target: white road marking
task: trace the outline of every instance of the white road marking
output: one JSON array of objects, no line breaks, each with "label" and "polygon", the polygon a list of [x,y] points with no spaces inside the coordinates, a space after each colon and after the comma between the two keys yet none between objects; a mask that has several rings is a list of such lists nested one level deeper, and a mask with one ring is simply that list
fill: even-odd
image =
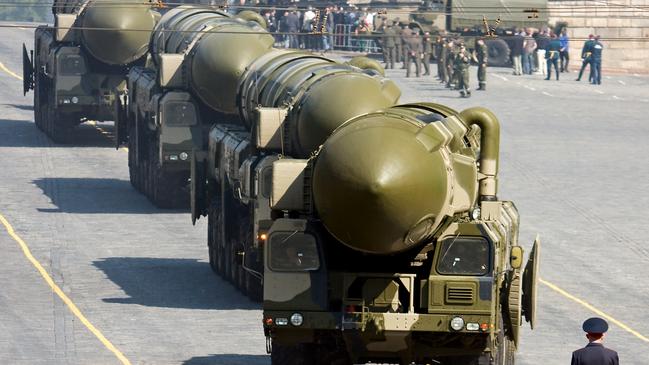
[{"label": "white road marking", "polygon": [[612,98],[618,100],[625,100],[615,95],[613,95]]},{"label": "white road marking", "polygon": [[534,91],[536,91],[536,89],[527,85],[524,86],[524,87],[529,90]]},{"label": "white road marking", "polygon": [[541,93],[547,96],[553,97],[553,95],[545,91],[544,91]]},{"label": "white road marking", "polygon": [[611,79],[611,76],[606,76],[605,75],[606,79]]},{"label": "white road marking", "polygon": [[603,91],[599,90],[595,90],[596,93],[601,94],[605,94]]},{"label": "white road marking", "polygon": [[634,73],[633,76],[638,77],[642,76],[641,75],[637,73]]},{"label": "white road marking", "polygon": [[623,80],[618,80],[619,83],[623,85],[627,85],[626,84]]},{"label": "white road marking", "polygon": [[508,81],[509,80],[505,77],[504,76],[493,73],[491,73],[491,75],[501,79],[504,81]]}]

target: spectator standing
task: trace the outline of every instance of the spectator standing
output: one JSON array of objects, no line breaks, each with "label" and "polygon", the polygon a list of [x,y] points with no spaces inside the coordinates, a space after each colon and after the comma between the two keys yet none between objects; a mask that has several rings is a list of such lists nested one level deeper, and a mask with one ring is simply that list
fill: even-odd
[{"label": "spectator standing", "polygon": [[477,42],[475,52],[475,56],[478,66],[478,71],[477,75],[479,84],[478,90],[486,90],[486,80],[488,57],[488,50],[483,38],[479,38]]},{"label": "spectator standing", "polygon": [[559,38],[561,46],[560,55],[561,72],[569,72],[568,68],[569,60],[569,38],[567,34],[567,31],[564,27]]},{"label": "spectator standing", "polygon": [[561,45],[559,40],[557,39],[556,34],[551,34],[551,40],[549,44],[545,54],[547,65],[547,75],[545,80],[550,80],[551,74],[551,69],[553,65],[555,70],[556,76],[556,80],[559,80],[559,64],[558,66],[560,55]]},{"label": "spectator standing", "polygon": [[513,75],[522,75],[523,70],[522,69],[522,57],[524,42],[525,38],[518,32],[512,36],[511,53],[513,65]]},{"label": "spectator standing", "polygon": [[597,84],[597,85],[601,84],[601,71],[602,53],[604,46],[600,41],[600,37],[601,36],[597,35],[593,44],[592,51],[592,60],[591,67],[593,76],[592,77],[592,84]]},{"label": "spectator standing", "polygon": [[284,17],[285,21],[285,30],[288,34],[288,48],[299,48],[299,42],[297,34],[300,29],[300,24],[299,15],[297,14],[297,10],[294,9],[288,14]]},{"label": "spectator standing", "polygon": [[301,30],[302,35],[301,38],[301,48],[308,49],[315,49],[313,34],[314,30],[314,19],[316,18],[316,14],[313,10],[313,6],[308,6],[307,11],[303,15]]},{"label": "spectator standing", "polygon": [[534,38],[529,35],[529,32],[525,39],[522,59],[523,73],[530,75],[533,73],[534,63],[534,54],[537,48],[537,44]]},{"label": "spectator standing", "polygon": [[588,40],[585,41],[583,46],[581,56],[582,60],[582,64],[576,81],[580,81],[586,66],[590,65],[590,69],[589,82],[592,82],[593,69],[591,64],[592,56],[593,46],[595,42],[593,33],[588,36]]},{"label": "spectator standing", "polygon": [[328,6],[325,11],[325,17],[323,21],[323,26],[325,34],[322,35],[323,47],[323,51],[329,51],[333,50],[334,42],[335,20],[335,14],[333,6]]},{"label": "spectator standing", "polygon": [[546,51],[550,42],[550,39],[548,35],[547,30],[543,30],[538,36],[536,40],[537,46],[538,69],[542,75],[546,75],[547,68],[546,63]]}]

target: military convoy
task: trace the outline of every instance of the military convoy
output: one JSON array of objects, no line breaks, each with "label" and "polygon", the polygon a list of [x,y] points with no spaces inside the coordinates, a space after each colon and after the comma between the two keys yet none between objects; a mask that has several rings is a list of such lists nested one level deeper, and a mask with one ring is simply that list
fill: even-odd
[{"label": "military convoy", "polygon": [[121,57],[117,60],[129,65],[125,93],[113,99],[118,144],[128,143],[130,180],[158,206],[177,206],[189,202],[193,221],[208,216],[207,244],[211,268],[253,299],[263,301],[263,328],[273,365],[304,364],[349,364],[367,361],[456,364],[513,364],[523,318],[534,327],[540,243],[535,241],[526,266],[518,240],[519,216],[514,203],[497,198],[500,133],[499,119],[485,108],[470,108],[460,112],[435,103],[399,104],[400,90],[374,61],[360,58],[344,64],[319,55],[273,48],[274,39],[258,15],[248,12],[233,16],[215,9],[183,6],[167,11],[151,29],[147,63],[133,64],[138,58]]},{"label": "military convoy", "polygon": [[263,301],[263,324],[273,364],[345,364],[368,360],[388,360],[402,363],[439,361],[446,364],[513,364],[522,315],[534,325],[536,275],[539,249],[537,243],[523,272],[523,251],[517,242],[519,216],[513,203],[497,199],[499,124],[494,114],[478,107],[459,112],[435,103],[397,105],[401,90],[371,61],[357,60],[347,65],[316,55],[273,48],[274,39],[259,22],[233,17],[221,11],[184,6],[165,13],[152,34],[149,66],[132,68],[128,76],[129,96],[117,128],[126,129],[132,180],[159,201],[187,195],[180,183],[188,178],[192,219],[208,216],[207,243],[211,268],[253,299]]},{"label": "military convoy", "polygon": [[53,6],[54,26],[39,26],[35,32],[34,50],[30,56],[23,45],[23,69],[24,93],[34,89],[34,118],[36,125],[56,142],[66,142],[70,137],[72,128],[86,120],[110,121],[115,119],[117,102],[126,92],[125,77],[130,67],[145,63],[150,34],[160,15],[155,10],[156,1],[110,0],[55,0]]}]

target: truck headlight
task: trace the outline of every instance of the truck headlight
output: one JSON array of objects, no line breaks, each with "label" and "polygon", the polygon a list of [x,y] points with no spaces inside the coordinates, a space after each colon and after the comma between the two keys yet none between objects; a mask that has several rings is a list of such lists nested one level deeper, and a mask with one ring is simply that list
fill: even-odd
[{"label": "truck headlight", "polygon": [[303,323],[303,316],[299,313],[295,313],[290,317],[290,321],[293,326],[301,326]]},{"label": "truck headlight", "polygon": [[464,320],[460,317],[455,317],[451,320],[450,324],[451,328],[456,331],[459,331],[463,329],[464,327]]}]

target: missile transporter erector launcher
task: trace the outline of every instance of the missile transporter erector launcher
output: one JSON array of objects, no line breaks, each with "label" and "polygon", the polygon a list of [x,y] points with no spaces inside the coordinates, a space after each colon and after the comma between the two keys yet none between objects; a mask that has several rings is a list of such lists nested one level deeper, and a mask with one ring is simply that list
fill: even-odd
[{"label": "missile transporter erector launcher", "polygon": [[[257,24],[213,10],[183,7],[165,13],[151,37],[151,66],[132,69],[129,75],[129,98],[124,119],[128,131],[131,177],[155,199],[174,199],[184,194],[180,181],[188,178],[193,221],[207,215],[209,260],[212,269],[254,299],[263,301],[263,324],[273,364],[346,364],[377,360],[403,363],[482,364],[513,364],[522,315],[534,325],[536,276],[539,248],[536,244],[525,267],[518,239],[519,216],[514,204],[496,197],[500,130],[497,118],[484,108],[472,108],[461,112],[433,103],[397,105],[401,91],[370,61],[361,59],[345,64],[316,55],[273,49],[273,38]],[[167,184],[173,174],[181,176],[175,186]]]},{"label": "missile transporter erector launcher", "polygon": [[52,8],[55,22],[54,26],[39,26],[35,32],[34,50],[31,56],[23,45],[24,94],[34,89],[34,117],[36,125],[56,142],[65,142],[69,139],[72,128],[86,120],[115,121],[118,106],[117,102],[125,93],[125,78],[129,68],[145,62],[151,32],[160,15],[154,8],[158,1],[108,0],[55,0]]}]

